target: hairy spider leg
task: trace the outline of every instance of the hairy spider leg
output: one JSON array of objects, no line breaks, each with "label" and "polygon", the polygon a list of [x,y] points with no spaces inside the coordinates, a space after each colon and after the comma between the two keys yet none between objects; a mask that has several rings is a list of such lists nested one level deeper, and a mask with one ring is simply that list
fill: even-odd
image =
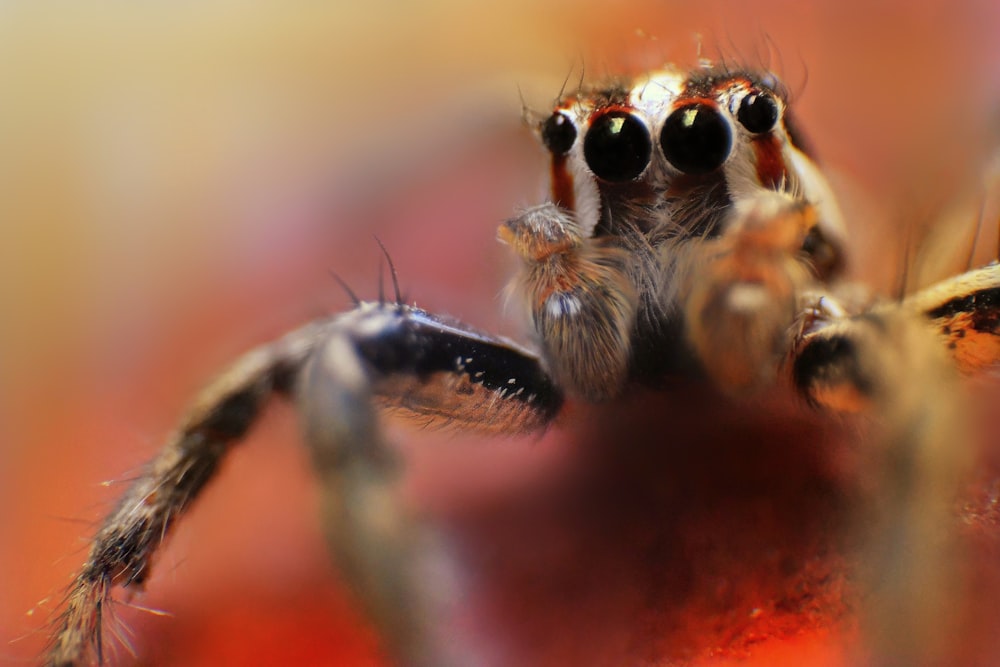
[{"label": "hairy spider leg", "polygon": [[877,435],[862,452],[864,470],[877,485],[855,522],[862,535],[868,571],[861,574],[868,595],[862,611],[874,665],[943,665],[962,612],[961,552],[955,533],[954,503],[970,471],[972,460],[960,371],[972,375],[996,366],[1000,359],[1000,265],[992,264],[939,283],[900,302],[886,304],[852,317],[844,316],[802,336],[790,365],[796,387],[812,404],[840,412],[863,412],[874,417]]},{"label": "hairy spider leg", "polygon": [[563,398],[534,355],[502,340],[404,304],[363,302],[347,313],[307,325],[247,353],[203,390],[157,457],[148,465],[95,535],[88,558],[69,589],[44,662],[59,667],[104,661],[103,621],[115,586],[140,589],[151,569],[154,556],[177,521],[213,477],[231,445],[243,438],[258,418],[269,396],[277,394],[302,402],[306,439],[319,470],[329,541],[362,602],[397,645],[391,648],[408,664],[435,664],[421,640],[424,621],[414,596],[412,530],[389,488],[397,469],[377,427],[378,408],[390,408],[440,426],[454,425],[472,430],[499,433],[519,433],[543,428],[558,413]]}]

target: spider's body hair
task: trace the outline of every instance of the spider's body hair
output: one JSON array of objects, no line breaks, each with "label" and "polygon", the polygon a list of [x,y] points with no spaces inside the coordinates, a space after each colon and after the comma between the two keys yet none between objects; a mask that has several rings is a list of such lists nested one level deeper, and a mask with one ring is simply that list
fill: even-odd
[{"label": "spider's body hair", "polygon": [[[557,378],[569,392],[588,399],[617,397],[630,379],[655,383],[666,373],[704,371],[722,387],[738,390],[768,382],[791,341],[789,325],[796,318],[800,294],[837,277],[843,266],[844,233],[839,209],[825,180],[784,122],[788,92],[772,75],[707,66],[687,73],[670,67],[632,82],[585,88],[560,100],[550,120],[538,125],[543,142],[551,142],[552,203],[526,211],[500,229],[524,262],[518,284],[534,323],[537,341]],[[671,120],[686,109],[707,109],[730,136],[731,148],[714,169],[688,173],[673,164],[663,147]],[[588,135],[602,132],[606,118],[625,115],[651,145],[636,177],[628,179],[606,178],[594,171]],[[737,118],[742,101],[764,95],[774,106],[774,125],[751,132]],[[751,292],[761,297],[755,313],[728,321],[719,315],[743,309]],[[781,220],[791,235],[776,231],[778,246],[748,228],[776,228],[768,219]],[[730,345],[731,329],[749,323],[744,345]],[[567,300],[585,307],[568,309],[558,305]],[[556,145],[571,130],[575,141]],[[706,276],[705,266],[715,266],[715,276]],[[743,301],[735,309],[729,298]]]},{"label": "spider's body hair", "polygon": [[[670,68],[633,83],[584,90],[561,101],[539,132],[551,154],[551,200],[504,223],[499,233],[522,261],[513,289],[526,301],[540,355],[457,322],[399,303],[358,303],[348,313],[307,325],[244,356],[201,394],[166,445],[99,530],[87,561],[71,587],[45,663],[64,667],[103,659],[102,621],[114,586],[139,587],[147,577],[153,556],[173,525],[217,470],[224,455],[251,427],[267,397],[276,393],[294,397],[321,486],[324,522],[331,550],[395,656],[408,666],[455,665],[435,629],[434,592],[418,571],[430,538],[397,499],[398,465],[378,425],[381,411],[398,411],[431,424],[503,434],[542,430],[559,415],[566,397],[587,402],[619,398],[633,382],[655,383],[673,373],[701,374],[730,395],[788,379],[808,402],[836,412],[859,407],[881,423],[867,453],[871,475],[882,483],[874,499],[852,518],[859,527],[873,510],[880,518],[861,555],[871,566],[865,587],[873,664],[935,665],[944,636],[929,620],[948,606],[952,578],[938,575],[952,549],[947,508],[960,484],[968,458],[946,446],[961,430],[960,391],[945,350],[950,349],[960,369],[976,371],[995,367],[1000,357],[1000,267],[979,269],[898,303],[859,308],[839,304],[844,242],[839,210],[825,181],[785,118],[786,94],[771,76],[705,67],[687,74]],[[708,123],[709,135],[699,137],[698,115]]]}]

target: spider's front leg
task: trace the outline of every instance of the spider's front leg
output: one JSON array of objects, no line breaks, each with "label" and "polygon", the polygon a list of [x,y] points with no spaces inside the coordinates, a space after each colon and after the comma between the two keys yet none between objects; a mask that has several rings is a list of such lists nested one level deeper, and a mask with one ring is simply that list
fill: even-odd
[{"label": "spider's front leg", "polygon": [[327,328],[325,323],[312,323],[245,355],[202,391],[160,453],[135,480],[94,537],[87,560],[75,576],[67,594],[44,660],[46,665],[67,666],[104,662],[104,623],[114,601],[111,594],[115,586],[138,590],[149,576],[153,557],[177,519],[184,513],[217,471],[231,444],[243,437],[257,418],[267,397],[273,393],[288,394],[293,388],[296,376]]},{"label": "spider's front leg", "polygon": [[391,651],[407,665],[443,666],[453,662],[434,641],[438,596],[420,569],[423,554],[436,552],[428,543],[430,536],[416,525],[397,501],[396,464],[380,433],[375,407],[381,406],[423,419],[425,423],[499,434],[514,434],[543,428],[554,416],[563,402],[561,394],[534,356],[505,342],[404,305],[363,304],[332,328],[304,369],[299,396],[305,432],[321,482],[324,527],[339,566],[389,643]]},{"label": "spider's front leg", "polygon": [[1000,360],[1000,266],[993,264],[941,283],[899,303],[879,307],[854,317],[839,317],[806,333],[797,347],[791,366],[796,386],[812,403],[840,412],[859,411],[871,416],[878,435],[862,452],[863,472],[873,494],[857,522],[865,534],[866,627],[875,665],[945,665],[962,616],[963,562],[955,533],[955,501],[969,472],[972,458],[963,391],[956,369],[972,374],[994,368]]},{"label": "spider's front leg", "polygon": [[156,552],[172,527],[214,475],[230,446],[247,434],[270,394],[293,395],[302,407],[305,434],[321,479],[328,537],[348,580],[405,664],[444,664],[433,652],[428,637],[427,590],[418,589],[418,537],[391,489],[398,469],[378,429],[377,412],[386,407],[436,423],[487,432],[516,433],[544,427],[558,411],[563,399],[535,356],[504,341],[481,334],[465,326],[399,303],[362,303],[348,313],[303,327],[276,341],[249,352],[203,391],[157,458],[149,464],[99,530],[87,560],[71,585],[45,661],[49,665],[79,665],[104,660],[103,621],[115,586],[138,589],[147,578]]}]

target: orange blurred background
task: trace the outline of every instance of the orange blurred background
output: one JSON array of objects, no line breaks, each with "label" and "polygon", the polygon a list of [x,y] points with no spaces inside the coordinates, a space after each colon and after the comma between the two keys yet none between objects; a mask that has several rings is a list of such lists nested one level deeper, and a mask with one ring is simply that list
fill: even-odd
[{"label": "orange blurred background", "polygon": [[[373,233],[392,251],[406,293],[421,305],[512,336],[522,331],[500,302],[509,262],[493,236],[500,220],[540,197],[545,160],[519,125],[521,88],[528,104],[544,110],[582,60],[589,78],[676,61],[693,63],[699,51],[776,69],[795,93],[797,115],[844,194],[858,248],[855,272],[887,288],[897,278],[901,221],[926,223],[953,193],[974,197],[978,161],[993,148],[1000,108],[1000,6],[992,2],[731,2],[510,2],[488,8],[478,3],[437,0],[425,3],[109,3],[96,7],[54,2],[13,2],[0,7],[0,501],[0,664],[29,664],[45,642],[43,624],[86,552],[87,540],[132,475],[152,455],[194,391],[237,353],[304,320],[344,308],[349,302],[327,273],[333,269],[363,296],[375,295],[379,260]],[[289,407],[277,407],[229,463],[170,541],[138,605],[168,611],[173,619],[123,608],[138,659],[118,649],[119,664],[373,664],[377,644],[343,596],[322,542],[315,509],[317,496]],[[533,441],[484,450],[419,436],[435,450],[416,465],[475,466],[480,455],[497,463],[497,488],[515,484],[526,450],[543,459]],[[821,639],[805,637],[797,648],[774,647],[761,664],[840,664]]]}]

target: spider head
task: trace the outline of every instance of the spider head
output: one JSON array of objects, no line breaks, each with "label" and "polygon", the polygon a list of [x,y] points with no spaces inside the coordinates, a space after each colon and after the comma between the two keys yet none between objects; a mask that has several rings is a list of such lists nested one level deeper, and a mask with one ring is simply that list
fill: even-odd
[{"label": "spider head", "polygon": [[629,225],[645,233],[657,229],[672,237],[702,237],[720,234],[734,203],[766,189],[787,192],[814,204],[819,214],[818,235],[839,248],[843,236],[839,211],[825,179],[799,145],[798,135],[789,129],[786,93],[774,75],[748,73],[707,66],[687,73],[674,69],[662,70],[629,83],[582,90],[560,102],[551,114],[539,124],[538,132],[551,157],[551,200],[574,216],[584,236],[612,234]]}]

